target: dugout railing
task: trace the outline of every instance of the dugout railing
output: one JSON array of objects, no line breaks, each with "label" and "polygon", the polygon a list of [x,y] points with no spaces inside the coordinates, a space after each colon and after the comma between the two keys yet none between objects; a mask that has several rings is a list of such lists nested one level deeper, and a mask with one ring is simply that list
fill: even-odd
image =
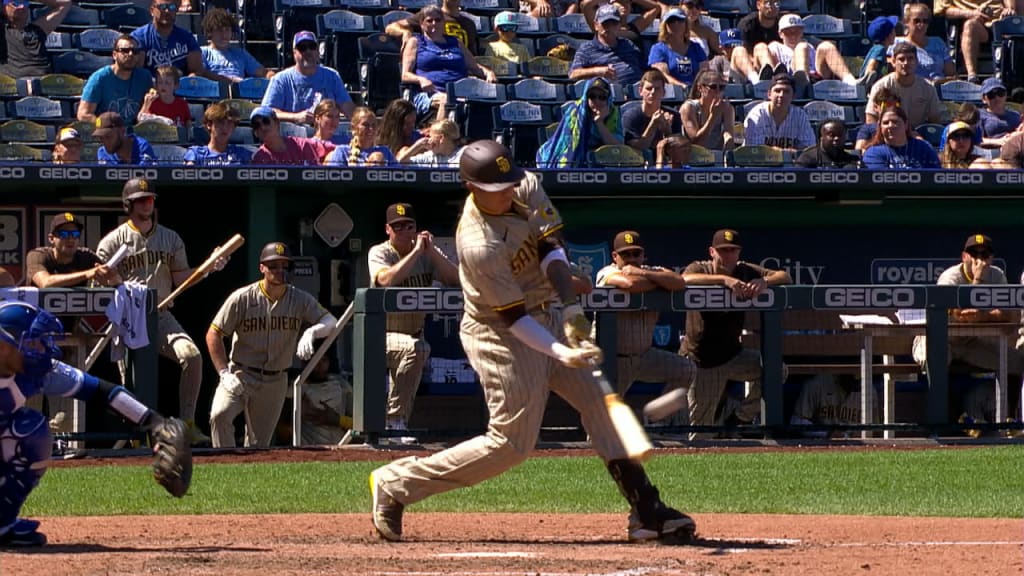
[{"label": "dugout railing", "polygon": [[[106,313],[115,296],[115,288],[49,288],[43,289],[20,287],[0,289],[0,300],[7,302],[26,302],[52,313],[62,320],[67,338],[58,343],[71,363],[80,367],[94,346],[103,340],[103,334],[106,330]],[[124,357],[127,363],[124,385],[129,389],[147,406],[156,407],[159,399],[157,329],[158,316],[156,306],[156,291],[151,289],[146,291],[145,314],[149,345],[135,350],[125,348]],[[57,434],[58,439],[74,441],[113,440],[124,438],[125,434],[94,432],[86,432],[86,423],[84,403],[75,400],[72,414],[67,415],[72,421],[72,432]],[[78,322],[83,318],[89,319],[95,330],[91,332],[68,324],[72,321]],[[101,354],[108,355],[109,342]]]},{"label": "dugout railing", "polygon": [[[925,319],[923,333],[927,338],[927,383],[925,421],[910,425],[893,423],[852,425],[843,428],[858,430],[918,430],[933,436],[957,427],[949,418],[949,382],[947,341],[950,331],[949,310],[959,308],[1018,310],[1024,307],[1024,285],[976,286],[892,285],[818,285],[773,287],[752,300],[741,300],[721,287],[690,287],[683,291],[631,294],[615,289],[597,289],[582,298],[585,310],[596,315],[599,344],[606,354],[605,372],[611,381],[616,381],[616,312],[647,310],[682,314],[688,311],[730,311],[753,312],[760,314],[759,338],[762,357],[763,434],[770,436],[802,430],[784,422],[783,383],[783,314],[794,309],[852,313],[871,311],[923,310]],[[385,362],[385,323],[388,312],[459,313],[462,309],[461,290],[421,288],[359,289],[356,294],[353,324],[353,436],[371,441],[388,435],[385,424],[387,370]],[[862,409],[866,419],[872,413],[863,386],[873,385],[874,362],[870,350],[862,351]],[[1009,414],[1006,409],[1010,382],[995,379],[996,414],[1001,423]],[[690,427],[699,431],[708,427]]]}]

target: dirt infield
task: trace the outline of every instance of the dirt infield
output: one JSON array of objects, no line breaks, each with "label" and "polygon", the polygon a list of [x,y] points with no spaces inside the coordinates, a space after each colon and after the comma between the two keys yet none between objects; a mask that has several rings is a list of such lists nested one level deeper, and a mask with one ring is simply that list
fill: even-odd
[{"label": "dirt infield", "polygon": [[[519,574],[571,576],[587,574],[624,575],[672,575],[809,574],[835,576],[850,574],[951,576],[956,574],[1017,575],[1024,573],[1024,527],[1021,520],[697,514],[699,540],[690,546],[631,545],[625,542],[625,516],[616,514],[486,514],[416,513],[414,508],[405,518],[406,543],[392,544],[375,539],[367,514],[303,515],[42,518],[51,544],[35,551],[0,554],[0,575],[21,575],[204,575],[411,574],[425,576],[448,574],[501,576]],[[403,453],[368,450],[316,451],[283,451],[199,455],[200,462],[390,459]],[[58,466],[140,462],[135,457],[61,462]]]}]

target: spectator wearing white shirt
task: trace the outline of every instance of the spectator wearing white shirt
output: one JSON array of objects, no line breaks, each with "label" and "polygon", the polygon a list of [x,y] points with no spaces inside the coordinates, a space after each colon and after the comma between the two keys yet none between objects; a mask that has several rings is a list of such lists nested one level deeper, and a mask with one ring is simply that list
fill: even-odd
[{"label": "spectator wearing white shirt", "polygon": [[419,139],[411,146],[403,150],[398,158],[399,162],[429,167],[458,167],[464,146],[460,146],[461,136],[458,125],[453,120],[445,119],[433,123],[429,129],[428,137]]},{"label": "spectator wearing white shirt", "polygon": [[768,101],[755,106],[747,115],[744,122],[745,142],[746,146],[765,145],[796,151],[816,145],[816,137],[804,109],[792,105],[794,94],[794,81],[788,74],[779,74],[774,76],[768,94]]},{"label": "spectator wearing white shirt", "polygon": [[856,84],[857,79],[852,75],[836,45],[824,40],[815,47],[804,36],[804,22],[798,14],[785,14],[780,17],[778,26],[781,41],[769,43],[770,64],[774,67],[780,63],[785,66],[798,85],[806,85],[815,80],[822,79],[839,79],[848,84]]}]

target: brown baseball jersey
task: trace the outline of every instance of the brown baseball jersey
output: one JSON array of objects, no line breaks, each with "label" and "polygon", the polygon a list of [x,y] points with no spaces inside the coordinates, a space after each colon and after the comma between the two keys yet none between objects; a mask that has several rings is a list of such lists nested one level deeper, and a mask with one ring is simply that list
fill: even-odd
[{"label": "brown baseball jersey", "polygon": [[156,289],[159,302],[171,294],[174,288],[172,274],[190,269],[187,259],[184,243],[178,234],[165,226],[155,224],[149,234],[143,235],[129,220],[105,235],[98,245],[97,254],[104,263],[113,256],[121,245],[129,245],[129,253],[116,268],[124,281],[136,281],[145,283],[148,287]]},{"label": "brown baseball jersey", "polygon": [[[55,257],[52,247],[38,247],[28,252],[26,256],[26,273],[25,284],[29,286],[33,285],[32,278],[39,272],[44,271],[50,274],[67,274],[91,269],[102,262],[96,254],[87,248],[78,248],[73,256],[71,261],[67,263],[59,263]],[[75,286],[85,286],[87,281],[83,281]]]},{"label": "brown baseball jersey", "polygon": [[[724,364],[736,356],[743,349],[740,339],[743,329],[745,313],[741,311],[722,312],[688,311],[686,317],[686,335],[682,348],[683,353],[695,361],[700,368],[714,368]],[[746,282],[769,275],[768,270],[760,266],[740,261],[736,266],[731,276]],[[717,274],[713,261],[694,261],[686,268],[684,273]]]},{"label": "brown baseball jersey", "polygon": [[[371,282],[371,287],[380,287],[377,281],[378,274],[396,264],[403,258],[388,240],[371,248],[368,255],[368,265]],[[407,287],[431,287],[436,276],[436,270],[429,256],[424,253],[414,263],[407,278],[396,286]],[[426,315],[425,313],[388,313],[387,318],[387,331],[409,334],[418,334],[422,332]]]},{"label": "brown baseball jersey", "polygon": [[[860,424],[862,419],[861,396],[859,386],[846,391],[832,376],[819,376],[804,383],[799,396],[794,407],[794,415],[817,424],[825,425],[838,424]],[[868,386],[869,402],[874,403],[876,399],[873,386]]]},{"label": "brown baseball jersey", "polygon": [[328,313],[310,293],[290,285],[283,296],[275,301],[271,300],[264,290],[262,280],[236,290],[227,298],[213,320],[211,327],[226,336],[232,336],[230,359],[233,364],[272,372],[286,370],[291,366],[304,325],[316,323]]},{"label": "brown baseball jersey", "polygon": [[[655,328],[659,315],[658,311],[635,311],[618,313],[616,317],[617,321],[617,353],[623,355],[636,356],[644,353],[651,347]],[[607,280],[611,277],[620,273],[620,268],[613,263],[598,271],[596,278],[596,286],[601,287],[609,286]],[[665,270],[659,267],[642,266],[643,269],[652,270]]]}]

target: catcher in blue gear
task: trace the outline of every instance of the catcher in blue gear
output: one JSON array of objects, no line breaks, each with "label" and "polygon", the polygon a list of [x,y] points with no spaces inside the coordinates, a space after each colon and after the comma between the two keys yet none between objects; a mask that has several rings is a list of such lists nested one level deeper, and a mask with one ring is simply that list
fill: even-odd
[{"label": "catcher in blue gear", "polygon": [[21,302],[0,303],[0,548],[41,546],[46,543],[46,536],[38,531],[39,521],[18,518],[22,505],[43,476],[51,456],[52,440],[46,418],[43,414],[25,406],[26,399],[40,393],[101,402],[150,434],[156,457],[153,467],[154,478],[177,498],[187,493],[191,478],[191,452],[183,422],[164,417],[141,403],[123,387],[99,379],[60,361],[60,351],[56,344],[65,333],[59,320],[49,312]]}]

